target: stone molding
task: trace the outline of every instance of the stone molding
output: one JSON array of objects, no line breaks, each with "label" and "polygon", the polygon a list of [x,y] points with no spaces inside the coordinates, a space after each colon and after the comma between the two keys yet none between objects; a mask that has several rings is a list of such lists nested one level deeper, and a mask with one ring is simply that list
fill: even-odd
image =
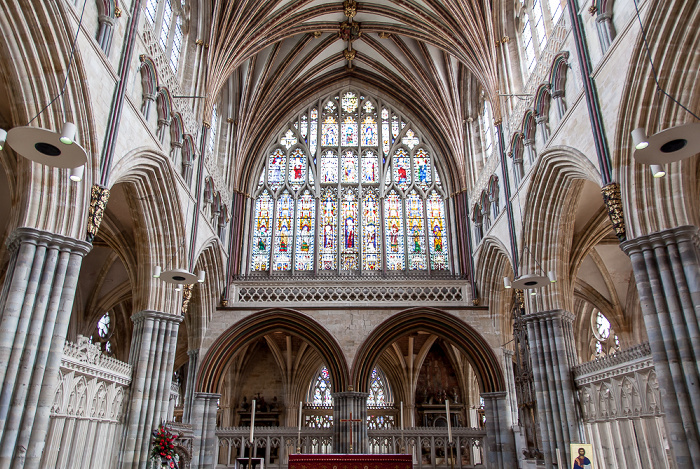
[{"label": "stone molding", "polygon": [[20,244],[25,243],[33,244],[39,246],[45,246],[49,248],[57,248],[61,251],[73,253],[77,254],[83,257],[89,253],[92,248],[91,244],[85,241],[29,227],[18,227],[9,236],[6,244],[10,252],[16,250]]},{"label": "stone molding", "polygon": [[118,360],[103,354],[99,346],[90,342],[88,338],[78,334],[78,339],[76,343],[66,341],[60,366],[66,370],[71,371],[88,376],[93,376],[105,381],[117,383],[123,386],[129,386],[131,380],[132,368],[130,364]]},{"label": "stone molding", "polygon": [[621,367],[627,368],[630,371],[645,367],[649,364],[653,364],[650,346],[648,342],[646,342],[617,353],[593,360],[573,367],[572,371],[577,384],[584,384],[592,379],[600,379],[595,376],[602,373],[611,377],[624,372]]},{"label": "stone molding", "polygon": [[696,246],[700,246],[700,228],[693,225],[685,225],[641,236],[624,242],[620,244],[621,249],[630,257],[634,254],[653,249],[657,247],[663,247],[682,242],[691,242]]},{"label": "stone molding", "polygon": [[183,321],[183,316],[178,315],[169,313],[152,310],[146,310],[135,313],[131,316],[131,320],[135,323],[148,319],[158,319],[170,321],[175,323],[179,323]]}]

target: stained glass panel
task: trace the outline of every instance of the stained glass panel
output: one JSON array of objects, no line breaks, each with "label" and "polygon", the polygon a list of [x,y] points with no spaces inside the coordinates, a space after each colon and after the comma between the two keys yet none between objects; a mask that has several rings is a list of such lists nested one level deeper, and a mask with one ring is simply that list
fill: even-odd
[{"label": "stained glass panel", "polygon": [[445,216],[445,207],[443,199],[436,191],[432,191],[427,200],[427,214],[429,229],[429,238],[431,266],[431,270],[448,270],[448,262],[447,239]]},{"label": "stained glass panel", "polygon": [[342,233],[341,266],[341,270],[358,270],[358,240],[356,236],[358,228],[358,207],[357,198],[353,190],[347,190],[343,196],[341,212]]},{"label": "stained glass panel", "polygon": [[358,124],[355,119],[351,116],[346,116],[343,121],[341,125],[341,142],[342,146],[358,146]]},{"label": "stained glass panel", "polygon": [[386,386],[382,374],[374,367],[370,378],[369,395],[367,399],[367,406],[383,406],[387,405],[385,389]]},{"label": "stained glass panel", "polygon": [[303,115],[301,118],[300,133],[302,137],[305,141],[307,141],[308,129],[308,119],[306,115]]},{"label": "stained glass panel", "polygon": [[314,244],[315,235],[314,231],[315,227],[315,199],[308,189],[306,190],[297,201],[297,235],[295,238],[295,267],[297,271],[308,271],[313,270]]},{"label": "stained glass panel", "polygon": [[402,190],[406,190],[411,183],[411,176],[410,157],[407,151],[402,148],[400,148],[395,151],[393,158],[393,175],[394,181]]},{"label": "stained glass panel", "polygon": [[328,150],[323,155],[321,159],[321,183],[338,183],[338,159],[336,153],[332,151]]},{"label": "stained glass panel", "polygon": [[354,113],[358,106],[358,98],[356,94],[349,92],[342,96],[341,106],[344,111],[348,113]]},{"label": "stained glass panel", "polygon": [[273,151],[269,158],[268,173],[268,185],[274,190],[280,188],[284,183],[284,175],[286,164],[286,156],[282,150],[278,149]]},{"label": "stained glass panel", "polygon": [[315,109],[313,109],[310,114],[311,116],[310,130],[309,141],[309,146],[311,153],[311,155],[315,157],[316,153],[317,139],[317,129],[318,111]]},{"label": "stained glass panel", "polygon": [[335,270],[337,267],[336,260],[337,248],[336,250],[337,227],[337,197],[333,191],[329,190],[323,194],[321,201],[321,217],[319,255],[319,270]]},{"label": "stained glass panel", "polygon": [[408,248],[408,264],[409,270],[427,270],[426,260],[425,237],[423,211],[423,201],[414,189],[408,196],[406,200],[407,226]]},{"label": "stained glass panel", "polygon": [[343,152],[342,165],[342,175],[341,182],[346,183],[358,183],[358,164],[359,164],[357,155],[351,150],[347,150]]},{"label": "stained glass panel", "polygon": [[382,147],[384,155],[388,155],[391,146],[389,124],[389,113],[387,109],[383,107],[382,114]]},{"label": "stained glass panel", "polygon": [[290,186],[295,190],[297,190],[305,183],[307,166],[306,156],[301,148],[297,148],[291,153],[290,157],[289,178],[288,178]]},{"label": "stained glass panel", "polygon": [[386,240],[387,268],[390,270],[402,270],[405,268],[404,245],[403,220],[403,201],[397,192],[393,190],[385,197],[385,226]]},{"label": "stained glass panel", "polygon": [[338,146],[338,126],[336,118],[332,116],[327,116],[324,120],[322,127],[322,146]]},{"label": "stained glass panel", "polygon": [[363,269],[368,270],[377,270],[381,269],[381,229],[379,213],[379,199],[375,190],[369,190],[365,195],[362,202],[362,226],[363,240],[362,245],[363,265]]},{"label": "stained glass panel", "polygon": [[285,190],[277,201],[277,207],[275,243],[275,250],[273,270],[278,271],[284,271],[291,270],[291,263],[292,243],[294,235],[293,230],[294,200],[290,193]]},{"label": "stained glass panel", "polygon": [[398,117],[396,116],[392,116],[391,127],[392,125],[392,144],[397,137],[398,137],[399,131],[399,124]]},{"label": "stained glass panel", "polygon": [[373,146],[377,146],[378,142],[377,129],[377,124],[375,119],[371,116],[366,116],[362,122],[362,147]]},{"label": "stained glass panel", "polygon": [[321,369],[312,385],[312,393],[313,398],[311,402],[315,405],[324,406],[329,406],[333,404],[331,395],[332,391],[332,387],[329,373],[327,368],[324,365]]},{"label": "stained glass panel", "polygon": [[[411,150],[419,143],[419,139],[416,137],[414,132],[410,129],[408,130],[407,130],[405,135],[401,140],[403,144],[408,146]],[[401,125],[404,125],[403,121]]]},{"label": "stained glass panel", "polygon": [[432,174],[430,157],[426,151],[422,148],[417,150],[414,156],[414,172],[416,176],[416,181],[423,190],[426,190],[432,181]]},{"label": "stained glass panel", "polygon": [[282,145],[283,145],[288,149],[297,143],[297,138],[293,131],[290,128],[281,139],[280,141]]},{"label": "stained glass panel", "polygon": [[251,271],[265,271],[269,270],[269,262],[271,249],[272,223],[272,219],[274,208],[274,201],[266,189],[257,199],[255,205],[255,220],[252,250]]},{"label": "stained glass panel", "polygon": [[364,152],[362,160],[362,183],[377,183],[379,179],[379,171],[378,156],[372,150]]}]

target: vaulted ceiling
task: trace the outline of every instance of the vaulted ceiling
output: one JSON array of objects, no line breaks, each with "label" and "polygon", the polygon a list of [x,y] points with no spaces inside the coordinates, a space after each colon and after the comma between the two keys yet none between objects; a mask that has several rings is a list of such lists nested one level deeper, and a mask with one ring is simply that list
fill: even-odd
[{"label": "vaulted ceiling", "polygon": [[[465,120],[471,115],[469,97],[479,87],[498,108],[497,50],[495,46],[490,0],[435,0],[311,1],[216,0],[213,11],[204,117],[206,122],[222,91],[233,95],[234,109],[227,109],[227,116],[235,122],[233,155],[236,159],[233,181],[235,187],[242,188],[250,178],[251,160],[259,156],[270,135],[301,105],[318,94],[350,83],[377,90],[394,101],[415,117],[433,137],[433,144],[449,161],[453,190],[466,188]],[[499,109],[493,109],[497,120],[500,113]]]}]

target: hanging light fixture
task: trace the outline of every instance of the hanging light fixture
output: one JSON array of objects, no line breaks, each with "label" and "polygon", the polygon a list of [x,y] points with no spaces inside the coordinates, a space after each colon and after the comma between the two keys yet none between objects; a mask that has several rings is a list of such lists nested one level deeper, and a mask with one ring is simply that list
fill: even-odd
[{"label": "hanging light fixture", "polygon": [[25,158],[44,165],[61,168],[74,168],[85,165],[88,160],[85,150],[74,141],[76,128],[74,124],[66,121],[60,134],[51,130],[30,126],[17,127],[10,129],[7,133],[7,144],[13,148],[16,152]]}]

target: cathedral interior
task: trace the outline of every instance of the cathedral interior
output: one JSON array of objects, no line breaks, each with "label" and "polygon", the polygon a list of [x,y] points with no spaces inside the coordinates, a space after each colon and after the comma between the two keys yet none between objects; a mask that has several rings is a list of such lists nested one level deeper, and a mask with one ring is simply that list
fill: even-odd
[{"label": "cathedral interior", "polygon": [[0,468],[242,468],[256,458],[264,468],[287,469],[291,454],[407,454],[415,468],[684,468],[700,457],[700,1],[677,0],[0,0]]}]

